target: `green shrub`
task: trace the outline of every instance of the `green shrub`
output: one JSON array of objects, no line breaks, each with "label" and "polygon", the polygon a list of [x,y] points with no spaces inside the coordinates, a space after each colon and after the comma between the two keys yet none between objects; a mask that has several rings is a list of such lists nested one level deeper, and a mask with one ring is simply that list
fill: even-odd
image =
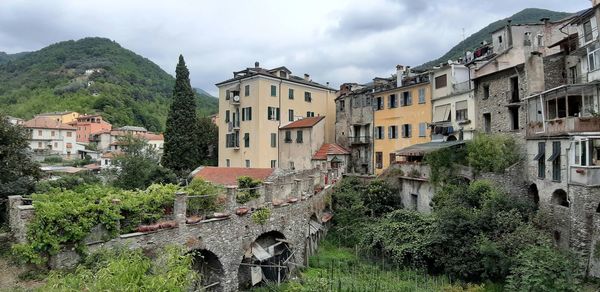
[{"label": "green shrub", "polygon": [[167,247],[155,261],[143,255],[142,250],[119,250],[111,252],[106,252],[85,265],[81,265],[72,273],[51,272],[45,285],[39,289],[43,291],[187,291],[198,279],[198,275],[191,267],[193,258],[191,254],[185,254],[182,249],[174,247]]},{"label": "green shrub", "polygon": [[578,277],[580,273],[579,267],[576,260],[570,255],[559,251],[548,245],[532,246],[521,251],[516,258],[516,263],[510,270],[510,274],[507,278],[506,290],[510,291],[581,291],[581,286]]},{"label": "green shrub", "polygon": [[63,162],[63,158],[60,156],[48,156],[46,157],[45,157],[43,162],[46,163],[52,164],[61,163]]},{"label": "green shrub", "polygon": [[243,204],[248,202],[259,197],[260,195],[258,188],[263,182],[260,180],[256,180],[248,176],[242,176],[237,178],[238,184],[238,190],[236,194],[236,200],[239,204]]},{"label": "green shrub", "polygon": [[260,225],[264,225],[269,219],[271,215],[271,210],[267,208],[262,208],[257,210],[252,213],[251,218],[253,222]]},{"label": "green shrub", "polygon": [[95,175],[87,173],[80,173],[82,174],[64,175],[58,179],[54,180],[47,180],[39,181],[35,186],[35,192],[40,193],[44,193],[49,192],[53,189],[66,190],[71,190],[83,185],[90,184],[98,184],[102,182],[99,177]]},{"label": "green shrub", "polygon": [[197,197],[188,199],[187,210],[188,215],[197,215],[203,212],[208,212],[215,211],[219,210],[222,206],[218,203],[218,195],[222,193],[223,188],[210,183],[196,177],[186,188],[186,190],[190,196],[208,196],[206,197]]},{"label": "green shrub", "polygon": [[513,137],[502,135],[490,135],[482,134],[477,136],[471,141],[467,142],[467,159],[470,166],[477,172],[490,172],[503,173],[506,168],[519,161],[520,158],[518,146]]}]

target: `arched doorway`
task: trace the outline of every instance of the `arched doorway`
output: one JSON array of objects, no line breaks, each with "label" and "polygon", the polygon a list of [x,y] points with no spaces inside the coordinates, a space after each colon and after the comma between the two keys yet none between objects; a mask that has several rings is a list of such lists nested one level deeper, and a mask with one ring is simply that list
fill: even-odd
[{"label": "arched doorway", "polygon": [[562,206],[566,207],[569,207],[569,203],[567,194],[564,190],[560,189],[558,189],[553,192],[551,201],[552,203],[553,204]]},{"label": "arched doorway", "polygon": [[295,261],[294,254],[285,237],[281,232],[275,231],[271,231],[262,234],[254,241],[246,251],[238,270],[238,281],[240,290],[248,289],[252,287],[266,283],[279,283],[287,279],[290,271],[290,265]]},{"label": "arched doorway", "polygon": [[223,283],[224,269],[217,255],[210,251],[205,249],[200,250],[195,250],[190,252],[193,256],[192,268],[200,274],[200,280],[195,284],[194,291],[212,291],[219,292],[223,291]]},{"label": "arched doorway", "polygon": [[539,207],[539,192],[536,184],[534,183],[528,187],[528,194],[529,198],[533,201],[534,204],[536,209],[540,208]]}]

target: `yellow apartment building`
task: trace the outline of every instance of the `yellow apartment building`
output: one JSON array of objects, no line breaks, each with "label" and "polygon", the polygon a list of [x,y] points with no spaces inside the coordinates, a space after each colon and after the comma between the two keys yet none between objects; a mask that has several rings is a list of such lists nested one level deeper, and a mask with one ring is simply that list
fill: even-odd
[{"label": "yellow apartment building", "polygon": [[374,152],[375,174],[381,174],[392,163],[396,161],[396,151],[408,146],[431,141],[429,125],[432,119],[431,88],[428,74],[412,74],[409,69],[405,70],[402,66],[398,66],[397,83],[391,88],[386,88],[373,92],[374,102]]},{"label": "yellow apartment building", "polygon": [[272,69],[263,69],[257,61],[254,67],[235,72],[232,78],[216,84],[219,89],[219,167],[279,168],[279,128],[299,119],[307,117],[320,116],[325,116],[324,123],[325,128],[324,139],[325,143],[333,143],[335,139],[335,99],[336,91],[328,86],[313,82],[307,74],[302,77],[294,76],[290,70],[285,67],[280,67]]},{"label": "yellow apartment building", "polygon": [[64,111],[62,112],[52,112],[44,113],[36,115],[36,117],[50,118],[55,120],[60,123],[67,124],[76,121],[80,114],[76,112],[72,111]]}]

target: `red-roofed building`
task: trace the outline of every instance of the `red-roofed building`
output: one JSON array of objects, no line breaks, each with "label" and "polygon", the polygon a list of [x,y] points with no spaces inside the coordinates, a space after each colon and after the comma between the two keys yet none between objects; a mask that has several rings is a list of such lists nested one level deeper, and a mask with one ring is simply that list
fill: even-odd
[{"label": "red-roofed building", "polygon": [[88,143],[93,141],[95,134],[111,130],[113,125],[103,120],[102,116],[98,114],[92,115],[83,115],[76,118],[76,120],[68,124],[77,128],[77,142]]},{"label": "red-roofed building", "polygon": [[194,175],[195,178],[199,178],[217,185],[230,186],[237,186],[237,178],[243,176],[247,176],[263,181],[268,181],[270,176],[274,173],[274,169],[270,168],[250,168],[228,167],[201,167]]},{"label": "red-roofed building", "polygon": [[322,145],[320,149],[314,154],[312,158],[314,167],[318,167],[324,170],[327,170],[330,176],[334,178],[339,178],[342,174],[346,172],[349,164],[350,155],[351,151],[338,144],[332,143],[328,143]]},{"label": "red-roofed building", "polygon": [[305,170],[313,168],[312,158],[314,153],[316,153],[323,144],[325,139],[325,117],[307,117],[293,122],[279,129],[279,168],[293,170]]},{"label": "red-roofed building", "polygon": [[65,124],[54,118],[46,117],[36,117],[25,122],[23,126],[30,131],[29,146],[34,152],[44,155],[60,155],[69,158],[73,155],[77,155],[79,150],[84,148],[76,144],[76,128],[69,125]]}]

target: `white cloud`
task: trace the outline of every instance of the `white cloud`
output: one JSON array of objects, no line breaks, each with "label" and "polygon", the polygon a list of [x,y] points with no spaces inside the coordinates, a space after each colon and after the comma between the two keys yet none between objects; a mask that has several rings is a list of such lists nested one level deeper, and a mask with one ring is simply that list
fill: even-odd
[{"label": "white cloud", "polygon": [[115,40],[125,47],[152,60],[168,72],[173,74],[179,53],[183,54],[190,70],[193,85],[214,93],[216,89],[213,84],[230,77],[233,71],[253,65],[254,61],[260,61],[263,67],[286,66],[296,74],[310,73],[313,80],[324,83],[328,81],[335,87],[343,82],[366,82],[376,75],[387,76],[392,73],[396,64],[416,65],[438,57],[462,39],[463,27],[467,36],[496,20],[509,16],[527,7],[539,7],[553,10],[573,12],[590,7],[590,2],[585,0],[568,1],[560,0],[515,0],[493,1],[463,0],[432,1],[394,0],[351,1],[335,0],[278,1],[272,0],[248,1],[221,0],[217,1],[141,1],[122,1],[113,0],[98,2],[70,0],[44,1],[2,0],[0,12],[0,51],[15,52],[36,50],[55,42],[89,36],[101,36]]}]

